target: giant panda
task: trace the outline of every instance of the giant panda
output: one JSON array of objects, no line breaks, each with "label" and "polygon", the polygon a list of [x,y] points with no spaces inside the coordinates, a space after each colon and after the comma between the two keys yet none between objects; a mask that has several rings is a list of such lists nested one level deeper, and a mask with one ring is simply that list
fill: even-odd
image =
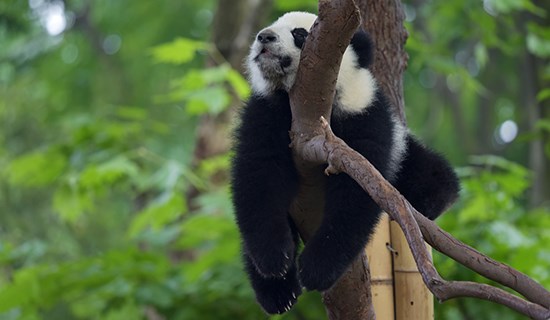
[{"label": "giant panda", "polygon": [[[291,112],[288,92],[294,83],[302,47],[317,15],[303,12],[289,12],[258,33],[252,44],[246,62],[252,94],[242,111],[234,136],[234,156],[232,160],[231,188],[236,219],[243,242],[243,256],[245,268],[259,303],[268,314],[283,313],[291,308],[304,287],[308,290],[327,290],[333,285],[362,251],[379,220],[381,210],[364,190],[346,174],[326,176],[325,205],[322,223],[298,257],[299,236],[289,214],[289,207],[297,193],[300,180],[291,155],[289,131],[291,124]],[[430,219],[434,219],[456,200],[459,189],[458,179],[446,160],[417,141],[399,121],[388,100],[378,86],[369,69],[373,59],[373,46],[367,33],[357,30],[344,54],[338,76],[330,124],[334,133],[371,162],[416,208]]]}]

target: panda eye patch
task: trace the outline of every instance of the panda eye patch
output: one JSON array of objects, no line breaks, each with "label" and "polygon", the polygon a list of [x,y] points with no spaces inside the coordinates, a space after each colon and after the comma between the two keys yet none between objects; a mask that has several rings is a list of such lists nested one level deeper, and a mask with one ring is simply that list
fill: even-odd
[{"label": "panda eye patch", "polygon": [[291,31],[292,36],[293,36],[296,47],[301,48],[305,42],[305,40],[308,34],[308,32],[306,29],[302,28],[296,28]]}]

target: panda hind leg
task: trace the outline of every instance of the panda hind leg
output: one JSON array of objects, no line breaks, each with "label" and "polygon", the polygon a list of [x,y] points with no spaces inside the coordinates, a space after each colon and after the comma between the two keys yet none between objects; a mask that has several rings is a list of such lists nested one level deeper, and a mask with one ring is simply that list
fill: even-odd
[{"label": "panda hind leg", "polygon": [[[297,270],[295,261],[296,255],[292,258],[292,263],[287,272],[283,277],[266,277],[258,272],[257,267],[248,254],[244,251],[244,266],[249,278],[257,300],[264,311],[269,314],[281,314],[288,311],[296,302],[302,292],[302,288],[298,278]],[[299,237],[297,232],[291,222],[292,231],[296,246],[298,243]]]},{"label": "panda hind leg", "polygon": [[424,146],[413,137],[408,135],[407,140],[407,153],[405,158],[402,163],[394,185],[400,192],[417,210],[430,219],[435,219],[453,203],[457,199],[460,188],[458,179],[454,171],[448,162],[440,155]]},{"label": "panda hind leg", "polygon": [[362,252],[379,220],[381,213],[380,209],[364,190],[352,179],[344,173],[328,177],[326,195],[325,213],[321,225],[306,245],[299,258],[299,275],[302,285],[308,290],[314,290],[323,291],[329,289],[345,272],[353,262]]}]

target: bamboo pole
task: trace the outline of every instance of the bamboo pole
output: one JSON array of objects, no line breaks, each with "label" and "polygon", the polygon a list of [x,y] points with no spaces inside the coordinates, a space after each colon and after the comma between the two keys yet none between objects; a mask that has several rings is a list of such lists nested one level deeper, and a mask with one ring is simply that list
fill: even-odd
[{"label": "bamboo pole", "polygon": [[390,235],[390,220],[388,215],[384,213],[373,236],[366,249],[371,275],[371,286],[374,308],[377,320],[395,320],[394,296],[392,264],[392,255],[388,247],[391,242]]},{"label": "bamboo pole", "polygon": [[395,320],[408,320],[412,319],[419,320],[429,320],[434,319],[434,311],[433,296],[425,285],[421,275],[418,270],[415,262],[404,235],[400,227],[395,221],[391,221],[390,226],[391,243],[394,250],[393,255],[394,288],[395,296]]}]

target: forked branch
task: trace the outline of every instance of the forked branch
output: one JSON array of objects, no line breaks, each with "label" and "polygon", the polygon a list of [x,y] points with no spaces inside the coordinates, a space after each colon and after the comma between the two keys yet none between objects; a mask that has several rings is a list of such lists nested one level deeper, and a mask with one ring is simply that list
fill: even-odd
[{"label": "forked branch", "polygon": [[[319,181],[315,174],[320,164],[328,164],[325,174],[346,173],[361,185],[364,190],[369,193],[373,200],[397,222],[403,230],[424,281],[432,293],[441,301],[457,297],[475,297],[502,304],[535,319],[550,319],[550,293],[530,278],[508,266],[493,260],[455,239],[415,210],[408,202],[366,159],[333,134],[326,120],[320,126],[316,120],[321,116],[329,117],[331,109],[335,81],[342,54],[358,23],[359,15],[353,0],[319,0],[319,21],[312,29],[303,51],[295,85],[290,91],[293,118],[291,134],[295,163],[305,183],[311,190],[305,190],[303,199],[320,199],[316,195],[315,181]],[[525,296],[526,300],[493,286],[470,282],[446,281],[438,274],[424,244],[423,237],[436,249],[484,276],[511,288]],[[302,206],[309,201],[302,201],[294,211],[293,218],[299,227],[302,235],[310,233],[315,226],[312,222],[320,216],[319,212],[306,212],[319,210],[318,201],[314,201],[313,209]],[[336,318],[330,314],[345,310],[338,307],[346,305],[340,294],[331,295],[330,291],[324,296],[327,309],[332,296],[339,300],[329,311],[330,318]],[[363,319],[366,312],[356,312],[351,316],[347,314],[339,318],[352,319]],[[359,276],[368,274],[368,268],[353,268]],[[354,292],[351,299],[362,300],[358,295],[368,295],[368,292]],[[342,283],[343,288],[349,291],[358,286]],[[365,265],[359,258],[358,266]]]},{"label": "forked branch", "polygon": [[[323,161],[328,163],[326,174],[346,173],[356,181],[365,191],[369,193],[373,200],[397,222],[403,230],[423,279],[430,290],[438,300],[443,301],[458,297],[473,297],[492,301],[506,306],[534,319],[550,319],[549,299],[550,293],[530,278],[508,266],[497,262],[471,248],[455,239],[421,214],[388,182],[381,175],[363,156],[346,145],[344,141],[336,137],[332,132],[329,125],[325,119],[321,117],[321,124],[324,134],[311,140],[304,145],[304,154],[305,160],[317,163]],[[457,281],[447,281],[442,278],[434,267],[429,256],[422,237],[421,228],[429,243],[437,249],[478,272],[523,294],[529,301],[525,300],[493,286],[471,282]],[[464,250],[473,255],[468,256],[468,260],[476,259],[475,263],[464,261],[464,257],[453,253]],[[443,246],[438,243],[442,236],[448,239],[441,242]]]}]

